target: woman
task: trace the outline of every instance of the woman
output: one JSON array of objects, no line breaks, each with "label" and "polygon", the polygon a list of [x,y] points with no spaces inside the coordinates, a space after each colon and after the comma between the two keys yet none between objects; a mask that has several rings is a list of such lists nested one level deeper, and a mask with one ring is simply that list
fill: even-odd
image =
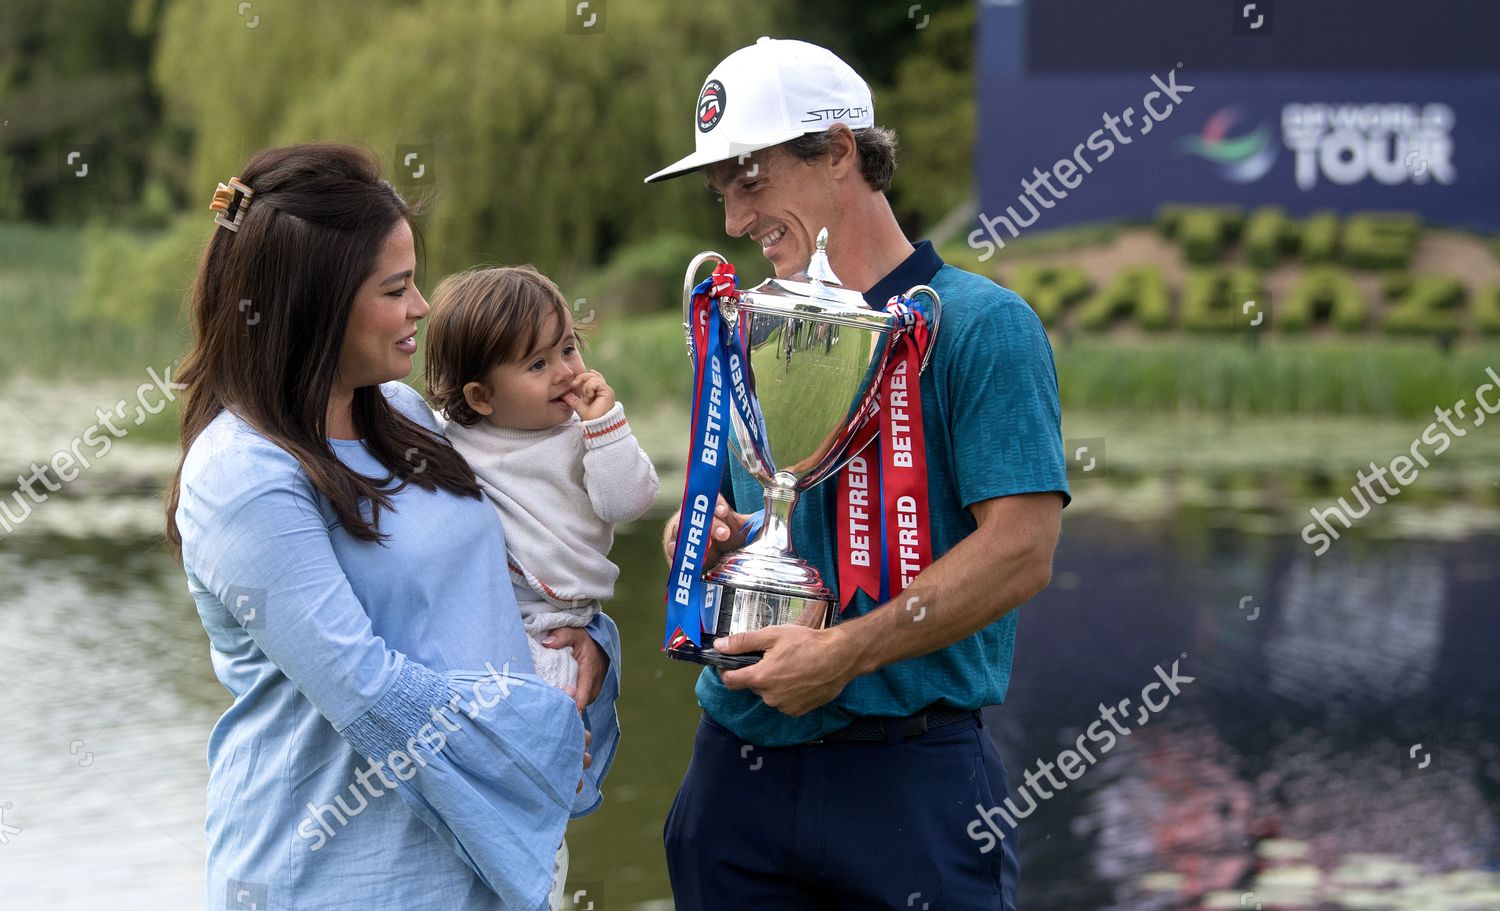
[{"label": "woman", "polygon": [[[182,416],[183,459],[169,496],[167,527],[211,643],[214,671],[235,699],[211,734],[207,832],[209,908],[536,909],[545,907],[565,822],[595,808],[617,739],[618,633],[606,616],[586,630],[561,631],[550,646],[573,646],[581,665],[576,701],[535,677],[505,564],[504,532],[465,461],[437,434],[434,416],[417,392],[399,381],[412,370],[416,325],[429,308],[412,283],[416,260],[411,211],[364,152],[343,146],[312,144],[262,151],[214,199],[217,227],[203,257],[191,297],[196,340],[179,373],[187,395]],[[584,708],[598,758],[590,769],[579,711]]]}]

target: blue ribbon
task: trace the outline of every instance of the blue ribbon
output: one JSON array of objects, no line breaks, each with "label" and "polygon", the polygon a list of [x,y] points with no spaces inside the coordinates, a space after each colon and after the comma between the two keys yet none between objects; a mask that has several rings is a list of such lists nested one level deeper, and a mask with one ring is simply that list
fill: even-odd
[{"label": "blue ribbon", "polygon": [[678,630],[698,646],[713,633],[715,606],[706,595],[706,586],[702,579],[714,512],[728,454],[728,413],[724,406],[724,388],[730,384],[727,355],[730,345],[717,301],[708,296],[713,280],[708,278],[694,289],[691,319],[705,321],[706,351],[697,351],[697,332],[689,332],[695,369],[695,398],[688,470],[676,545],[668,585],[664,649],[670,646]]},{"label": "blue ribbon", "polygon": [[758,460],[760,452],[767,451],[764,442],[767,436],[762,413],[751,402],[747,387],[749,376],[746,366],[749,361],[748,341],[747,336],[749,320],[742,317],[738,320],[726,353],[727,378],[731,396],[742,423],[752,440],[754,457]]}]

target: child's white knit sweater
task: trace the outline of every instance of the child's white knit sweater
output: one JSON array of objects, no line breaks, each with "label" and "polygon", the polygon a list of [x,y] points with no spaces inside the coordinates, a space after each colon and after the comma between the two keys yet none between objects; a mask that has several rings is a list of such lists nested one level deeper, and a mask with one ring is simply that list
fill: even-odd
[{"label": "child's white knit sweater", "polygon": [[474,470],[480,485],[500,513],[507,545],[510,571],[539,677],[558,686],[572,683],[577,671],[569,649],[548,649],[538,644],[547,632],[563,626],[586,626],[599,609],[599,603],[612,597],[619,570],[609,559],[615,524],[639,519],[654,502],[660,486],[653,466],[631,432],[618,402],[605,416],[584,422],[575,415],[557,427],[538,431],[503,429],[482,420],[471,427],[445,420],[443,432]]}]

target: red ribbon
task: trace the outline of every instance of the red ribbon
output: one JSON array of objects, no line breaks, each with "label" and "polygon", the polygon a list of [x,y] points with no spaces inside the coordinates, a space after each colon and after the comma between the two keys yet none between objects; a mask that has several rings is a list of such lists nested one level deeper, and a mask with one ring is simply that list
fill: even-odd
[{"label": "red ribbon", "polygon": [[[872,600],[880,600],[882,567],[889,573],[889,600],[898,596],[932,560],[932,545],[927,504],[925,439],[921,408],[920,379],[922,359],[932,339],[924,316],[898,296],[887,307],[907,324],[890,348],[878,398],[879,421],[869,420],[850,446],[854,455],[839,473],[837,523],[839,560],[838,581],[840,612],[847,608],[857,591],[864,591]],[[881,541],[882,516],[885,522],[885,539]],[[866,445],[878,439],[874,448]]]}]

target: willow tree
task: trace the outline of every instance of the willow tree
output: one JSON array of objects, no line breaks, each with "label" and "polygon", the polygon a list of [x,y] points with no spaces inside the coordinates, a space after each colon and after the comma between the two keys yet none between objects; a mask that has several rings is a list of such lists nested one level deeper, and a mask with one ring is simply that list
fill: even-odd
[{"label": "willow tree", "polygon": [[[646,188],[642,177],[691,150],[695,96],[708,70],[728,52],[774,30],[781,3],[707,4],[691,0],[634,0],[584,8],[602,15],[590,24],[574,15],[579,6],[551,0],[334,4],[255,1],[245,12],[260,17],[254,28],[230,6],[178,0],[166,11],[157,75],[172,112],[189,123],[196,138],[192,181],[204,189],[229,176],[255,147],[319,138],[365,143],[388,163],[394,176],[419,195],[429,196],[429,266],[439,273],[481,261],[532,262],[544,269],[569,271],[599,264],[616,248],[672,230],[716,237],[721,223],[700,182],[690,179]],[[399,147],[421,150],[409,168],[394,160]]]}]

